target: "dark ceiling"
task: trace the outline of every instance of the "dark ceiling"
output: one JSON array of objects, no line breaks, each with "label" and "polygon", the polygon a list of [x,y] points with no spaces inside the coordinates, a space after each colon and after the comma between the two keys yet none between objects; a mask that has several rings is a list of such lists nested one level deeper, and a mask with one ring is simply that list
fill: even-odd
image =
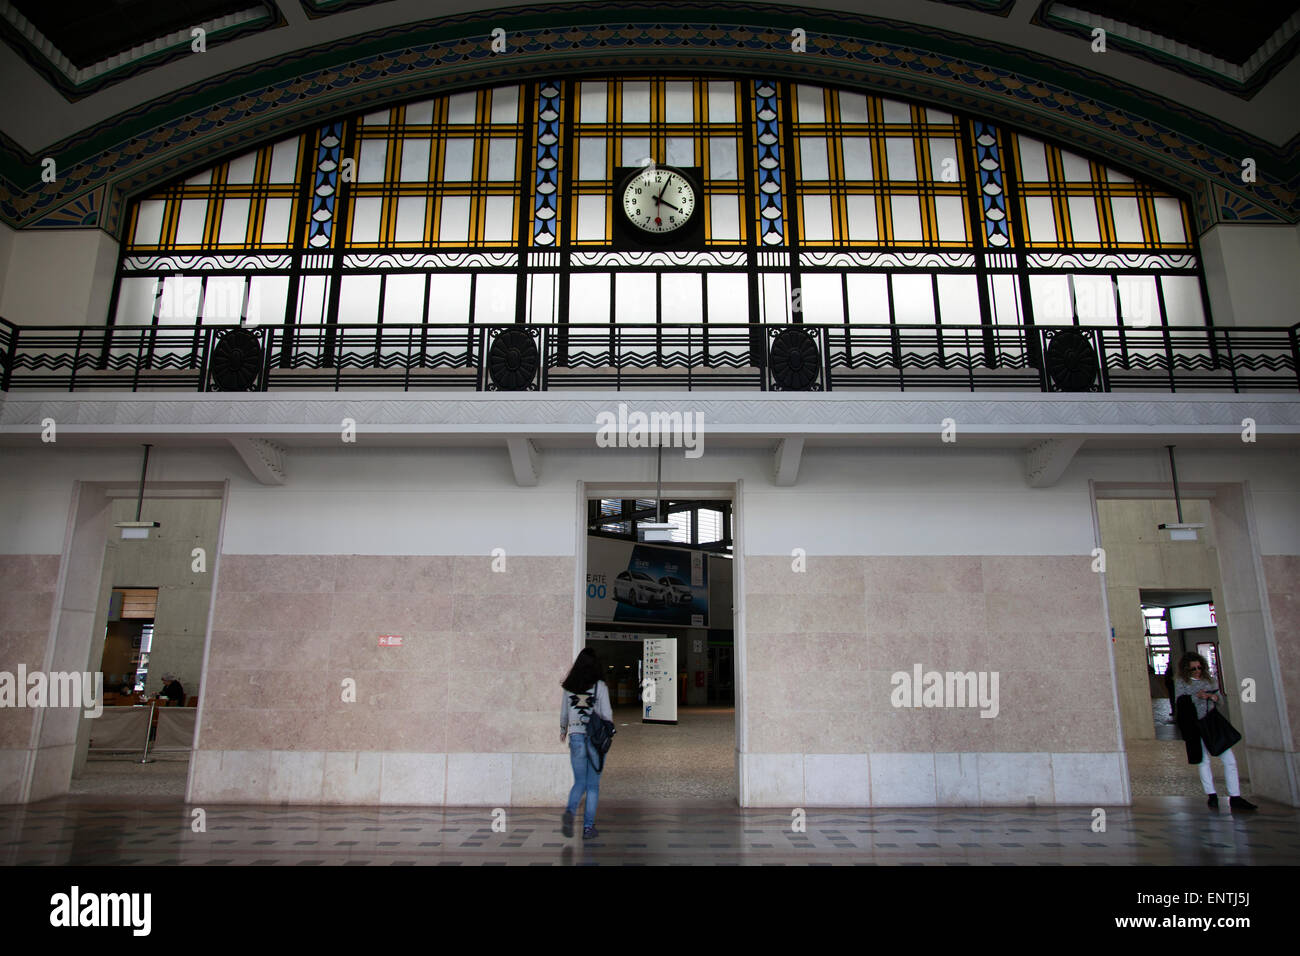
[{"label": "dark ceiling", "polygon": [[1070,0],[1070,6],[1134,26],[1185,44],[1234,64],[1243,64],[1269,39],[1290,16],[1300,10],[1298,0],[1223,0]]}]

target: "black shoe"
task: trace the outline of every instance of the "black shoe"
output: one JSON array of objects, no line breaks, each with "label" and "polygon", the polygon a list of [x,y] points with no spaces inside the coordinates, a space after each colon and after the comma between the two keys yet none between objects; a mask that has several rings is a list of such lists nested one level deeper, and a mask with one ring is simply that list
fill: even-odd
[{"label": "black shoe", "polygon": [[566,810],[563,815],[562,820],[562,832],[564,837],[571,838],[574,834],[574,814]]},{"label": "black shoe", "polygon": [[585,840],[593,839],[599,836],[597,829],[594,826],[584,827],[583,838]]},{"label": "black shoe", "polygon": [[1249,811],[1258,809],[1256,805],[1250,802],[1243,797],[1239,796],[1230,796],[1230,809],[1237,810]]},{"label": "black shoe", "polygon": [[1219,801],[1216,793],[1208,794],[1207,801],[1207,805],[1211,808],[1217,809],[1219,806]]}]

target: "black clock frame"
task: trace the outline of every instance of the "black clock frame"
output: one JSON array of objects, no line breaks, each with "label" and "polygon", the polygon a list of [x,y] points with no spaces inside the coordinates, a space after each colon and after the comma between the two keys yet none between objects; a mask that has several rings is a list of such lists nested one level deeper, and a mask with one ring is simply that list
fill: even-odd
[{"label": "black clock frame", "polygon": [[666,233],[649,233],[634,226],[628,220],[623,205],[623,197],[632,180],[645,172],[646,166],[628,167],[616,167],[613,181],[615,185],[611,200],[615,206],[613,230],[613,247],[619,251],[648,249],[679,248],[704,249],[702,168],[695,166],[685,167],[656,163],[654,167],[677,173],[686,179],[695,193],[695,210],[686,225]]}]

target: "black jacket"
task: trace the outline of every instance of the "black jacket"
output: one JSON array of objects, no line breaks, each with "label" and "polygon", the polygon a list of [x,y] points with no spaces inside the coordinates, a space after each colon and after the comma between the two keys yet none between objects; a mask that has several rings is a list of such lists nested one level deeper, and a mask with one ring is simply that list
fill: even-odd
[{"label": "black jacket", "polygon": [[1175,700],[1175,720],[1177,728],[1185,744],[1189,764],[1198,764],[1203,760],[1202,739],[1194,701],[1190,695],[1184,693]]}]

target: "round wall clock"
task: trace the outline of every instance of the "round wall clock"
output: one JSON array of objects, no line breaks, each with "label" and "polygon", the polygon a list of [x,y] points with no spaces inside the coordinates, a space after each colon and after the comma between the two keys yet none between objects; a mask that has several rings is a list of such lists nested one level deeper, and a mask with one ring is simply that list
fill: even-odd
[{"label": "round wall clock", "polygon": [[651,165],[634,174],[623,188],[622,209],[628,223],[641,233],[665,237],[682,229],[692,220],[696,206],[695,190],[690,181],[682,172],[669,167]]}]

